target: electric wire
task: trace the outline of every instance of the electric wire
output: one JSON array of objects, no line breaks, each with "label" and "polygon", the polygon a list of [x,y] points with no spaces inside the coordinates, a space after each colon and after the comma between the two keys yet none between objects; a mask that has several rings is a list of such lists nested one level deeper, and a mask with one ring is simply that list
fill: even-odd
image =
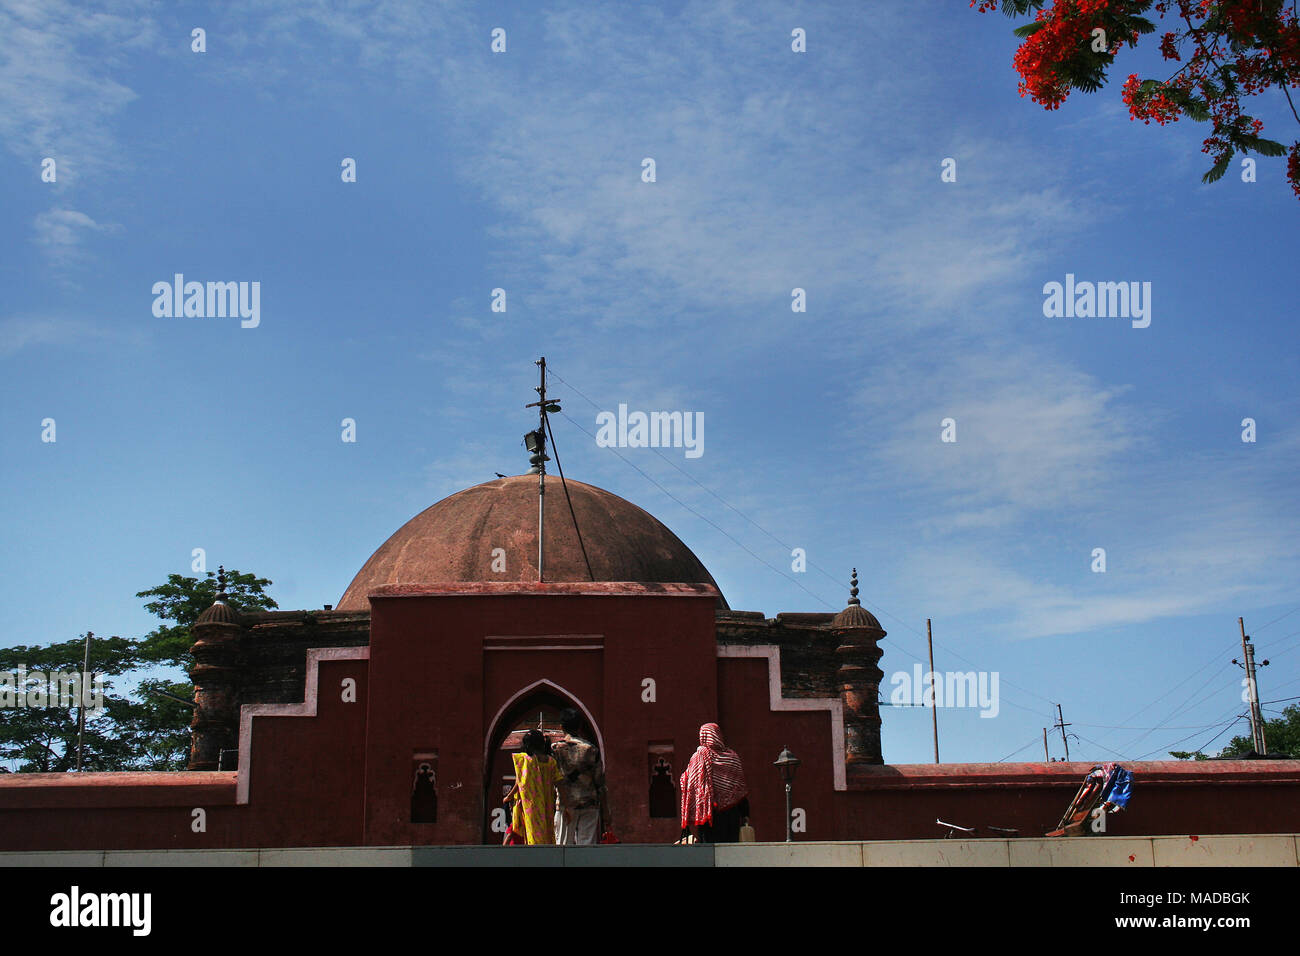
[{"label": "electric wire", "polygon": [[1022,751],[1035,744],[1040,742],[1040,738],[1036,736],[1029,741],[1029,742],[996,761],[998,763],[1004,762],[1011,757],[1022,752]]},{"label": "electric wire", "polygon": [[543,408],[542,416],[547,432],[551,439],[551,448],[555,455],[556,465],[559,472],[564,492],[575,530],[591,581],[595,581],[594,573],[592,569],[581,533],[578,524],[563,472],[557,447],[549,421],[549,416]]},{"label": "electric wire", "polygon": [[1253,629],[1254,633],[1257,634],[1264,629],[1300,610],[1300,604],[1298,606],[1262,626]]},{"label": "electric wire", "polygon": [[[680,500],[615,449],[611,447],[612,451],[670,498],[717,530],[757,560],[824,604],[834,605],[778,568],[774,567],[713,522]],[[791,550],[789,545],[731,504],[655,448],[651,448],[658,457],[786,550]],[[875,610],[894,621],[917,637],[923,638],[919,629],[889,611],[866,595],[861,595],[863,601]],[[569,388],[590,405],[599,411],[602,407],[548,366],[552,376]],[[956,651],[942,642],[935,640],[935,645],[955,658],[978,668],[979,664]],[[1006,685],[1049,703],[1053,703],[1048,697],[1004,679]],[[914,660],[926,665],[926,661],[886,637],[884,641]],[[809,559],[807,564],[832,582],[838,584],[843,583]],[[1009,701],[1005,703],[1042,717],[1051,715]],[[565,418],[594,440],[594,436],[570,416],[565,413]]]},{"label": "electric wire", "polygon": [[[1167,727],[1168,721],[1204,702],[1208,697],[1189,706],[1187,702],[1218,676],[1218,671],[1204,684],[1195,691],[1167,717],[1154,727],[1147,728],[1126,726],[1128,722],[1173,693],[1222,658],[1222,654],[1215,657],[1160,696],[1150,701],[1119,725],[1071,724],[1082,727],[1096,727],[1109,730],[1140,730],[1145,731],[1128,744],[1130,748],[1151,733],[1159,730],[1194,729],[1190,725],[1183,727]],[[778,574],[823,604],[834,605],[823,597],[810,589],[781,569],[768,562],[714,522],[670,492],[659,482],[611,446],[611,451],[677,504],[713,528],[764,566]],[[784,550],[790,550],[790,545],[782,540],[700,481],[694,476],[656,448],[650,448],[658,457],[693,483],[777,544]],[[886,609],[877,602],[864,595],[864,602],[880,613],[894,621],[917,637],[921,637],[920,630]],[[554,377],[598,411],[602,408],[577,387],[555,372],[553,367],[548,369]],[[887,637],[882,640],[912,660],[925,665],[926,661]],[[933,641],[942,650],[963,662],[979,667],[976,663],[940,641]],[[1053,703],[1048,697],[1026,688],[1021,687],[1008,680],[1002,681],[1009,686],[1049,703]],[[1053,715],[1030,708],[1005,699],[1003,703],[1039,716],[1051,719]],[[839,580],[814,562],[805,558],[807,564],[830,581],[839,585]],[[1296,607],[1254,630],[1257,633],[1300,610],[1300,604]],[[1122,756],[1117,750],[1077,734],[1077,738],[1109,752]],[[569,415],[561,413],[576,427],[594,440],[595,436]],[[1199,725],[1195,729],[1199,731],[1213,727],[1217,724]],[[1278,639],[1285,640],[1295,634]]]},{"label": "electric wire", "polygon": [[[1211,744],[1242,719],[1244,719],[1246,715],[1240,715],[1228,720],[1222,730],[1212,738],[1191,753],[1198,753],[1203,752],[1204,748]],[[1196,736],[1196,734],[1191,734],[1164,747],[1150,751],[1135,759],[1140,761],[1153,754],[1168,750],[1168,747],[1172,747],[1192,737]]]}]

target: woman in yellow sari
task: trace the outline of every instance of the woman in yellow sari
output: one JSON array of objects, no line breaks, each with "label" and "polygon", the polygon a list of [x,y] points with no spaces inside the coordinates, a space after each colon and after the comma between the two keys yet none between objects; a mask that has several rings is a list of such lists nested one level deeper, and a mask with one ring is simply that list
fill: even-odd
[{"label": "woman in yellow sari", "polygon": [[550,747],[544,735],[539,730],[530,730],[523,736],[521,752],[512,755],[516,781],[505,801],[513,801],[511,829],[524,837],[528,845],[555,845],[554,821],[556,806],[556,783],[564,777],[550,752]]}]

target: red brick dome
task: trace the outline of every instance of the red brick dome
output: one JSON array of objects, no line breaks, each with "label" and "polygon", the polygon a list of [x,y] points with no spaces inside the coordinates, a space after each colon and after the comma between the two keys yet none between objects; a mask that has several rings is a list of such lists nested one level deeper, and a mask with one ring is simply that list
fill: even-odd
[{"label": "red brick dome", "polygon": [[[337,605],[338,610],[368,610],[368,593],[383,585],[527,581],[537,581],[538,481],[536,474],[498,479],[463,490],[431,506],[408,521],[371,556],[352,581]],[[694,553],[656,518],[623,498],[589,484],[568,479],[568,489],[595,580],[652,583],[716,583]],[[558,475],[547,475],[545,499],[545,578],[553,582],[581,582],[590,580]],[[495,548],[504,551],[504,571],[493,569]],[[497,568],[501,568],[501,552],[496,553]],[[719,607],[726,609],[725,599],[719,597]]]}]

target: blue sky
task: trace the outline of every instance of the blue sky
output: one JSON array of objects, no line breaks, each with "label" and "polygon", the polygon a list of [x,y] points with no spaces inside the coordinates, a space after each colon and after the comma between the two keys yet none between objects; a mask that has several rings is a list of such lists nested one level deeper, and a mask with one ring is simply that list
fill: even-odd
[{"label": "blue sky", "polygon": [[[555,419],[565,473],[623,495],[658,516],[703,559],[735,608],[776,612],[842,608],[851,565],[860,569],[864,602],[889,630],[882,666],[888,678],[923,657],[925,618],[934,619],[937,669],[999,672],[1000,712],[940,711],[944,760],[1042,759],[1041,732],[1063,704],[1076,759],[1154,758],[1243,732],[1237,616],[1257,638],[1264,701],[1300,696],[1296,299],[1297,205],[1279,160],[1260,160],[1257,181],[1202,185],[1204,126],[1131,123],[1117,89],[1126,74],[1165,75],[1155,50],[1123,52],[1107,89],[1050,113],[1017,96],[1010,21],[951,3],[156,3],[0,2],[0,454],[6,546],[0,554],[0,639],[9,645],[67,640],[87,631],[138,637],[154,624],[134,594],[190,567],[190,553],[269,577],[284,609],[333,604],[370,553],[415,512],[496,472],[521,473],[538,355],[546,354],[567,418]],[[705,451],[619,449],[667,493],[592,439],[598,410],[700,411]],[[155,317],[151,287],[178,272],[195,281],[259,281],[261,320]],[[1149,328],[1122,318],[1045,318],[1043,285],[1072,275],[1093,282],[1151,282]],[[884,755],[894,764],[931,759],[928,711],[885,708]],[[1296,139],[1272,93],[1252,106],[1275,139]],[[808,571],[791,572],[793,547],[807,549]],[[790,51],[793,28],[807,31],[807,53]],[[340,441],[342,419],[356,419],[357,442]],[[41,181],[42,158],[56,159],[57,182]],[[942,419],[956,420],[957,442],[940,441]],[[806,290],[807,312],[791,311],[791,289]],[[206,30],[206,53],[191,51],[192,28]],[[357,182],[341,181],[343,158],[356,159]],[[492,289],[506,289],[507,312],[492,312]],[[495,27],[506,30],[506,53],[490,52]],[[44,418],[56,420],[57,442],[40,441]],[[1106,573],[1092,572],[1093,548],[1106,549]],[[1240,440],[1245,417],[1257,421],[1257,441]],[[643,158],[655,159],[656,182],[642,182]]]}]

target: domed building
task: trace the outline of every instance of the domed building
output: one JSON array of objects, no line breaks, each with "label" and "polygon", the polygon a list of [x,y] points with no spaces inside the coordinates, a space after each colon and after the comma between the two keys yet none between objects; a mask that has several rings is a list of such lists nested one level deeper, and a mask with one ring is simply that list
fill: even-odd
[{"label": "domed building", "polygon": [[[538,475],[524,475],[496,480],[468,488],[437,503],[409,520],[368,559],[336,605],[339,610],[367,610],[369,593],[382,586],[441,582],[538,581]],[[641,508],[605,490],[577,481],[567,481],[568,500],[556,479],[551,479],[551,493],[545,496],[545,580],[550,582],[623,581],[646,583],[697,583],[718,586],[692,551],[663,524]],[[719,608],[728,609],[719,593]]]},{"label": "domed building", "polygon": [[[456,866],[466,844],[500,845],[506,822],[500,799],[514,782],[510,757],[527,729],[556,734],[561,709],[575,708],[605,762],[611,828],[623,843],[669,844],[680,836],[678,779],[700,741],[701,724],[716,723],[743,763],[758,841],[781,841],[788,822],[797,841],[921,840],[904,846],[846,843],[807,848],[819,863],[1097,861],[1009,836],[1043,835],[1057,820],[1091,763],[883,765],[878,704],[882,627],[858,600],[856,570],[842,612],[765,614],[730,609],[709,571],[667,527],[636,505],[595,486],[530,474],[472,486],[411,518],[364,562],[335,608],[240,614],[221,591],[192,628],[195,696],[190,766],[182,773],[0,774],[0,855],[45,862],[50,851],[143,850],[198,851],[191,861],[219,861],[232,849],[260,864],[264,848],[384,848],[350,857],[371,865],[377,856]],[[1293,833],[1300,785],[1300,761],[1189,761],[1132,764],[1141,795],[1111,828],[1116,835],[1206,833],[1206,804],[1231,803],[1243,813],[1213,818],[1225,833]],[[952,855],[936,820],[983,827],[967,856]],[[764,865],[814,857],[733,847],[725,864]],[[651,847],[631,848],[632,856],[600,849],[573,862],[667,862]],[[1104,852],[1117,865],[1162,853],[1127,840]],[[799,761],[789,816],[776,759],[791,754]],[[335,862],[339,851],[294,849],[275,858]],[[531,850],[490,850],[472,860],[511,863]],[[685,854],[698,863],[723,865],[723,849],[706,848]],[[570,851],[553,848],[528,862],[568,864]]]},{"label": "domed building", "polygon": [[[285,779],[287,766],[358,801],[364,843],[498,843],[504,826],[498,797],[512,782],[509,754],[531,726],[558,735],[558,713],[567,706],[578,710],[606,762],[611,810],[623,841],[672,842],[680,829],[664,781],[675,784],[695,748],[702,723],[719,722],[731,746],[760,768],[788,746],[802,759],[801,777],[825,782],[807,797],[808,834],[832,834],[832,794],[845,790],[852,767],[880,763],[876,642],[883,632],[872,618],[838,621],[830,612],[777,615],[731,611],[710,571],[668,527],[634,503],[590,484],[548,476],[529,474],[489,481],[454,494],[412,517],[366,559],[334,608],[235,615],[221,600],[194,628],[196,704],[190,770],[238,771],[238,802],[270,801],[288,814],[298,787]],[[755,810],[754,824],[774,833],[783,828],[783,807],[771,802]],[[322,766],[312,749],[324,748],[337,757]],[[408,805],[418,782],[423,809]]]}]

